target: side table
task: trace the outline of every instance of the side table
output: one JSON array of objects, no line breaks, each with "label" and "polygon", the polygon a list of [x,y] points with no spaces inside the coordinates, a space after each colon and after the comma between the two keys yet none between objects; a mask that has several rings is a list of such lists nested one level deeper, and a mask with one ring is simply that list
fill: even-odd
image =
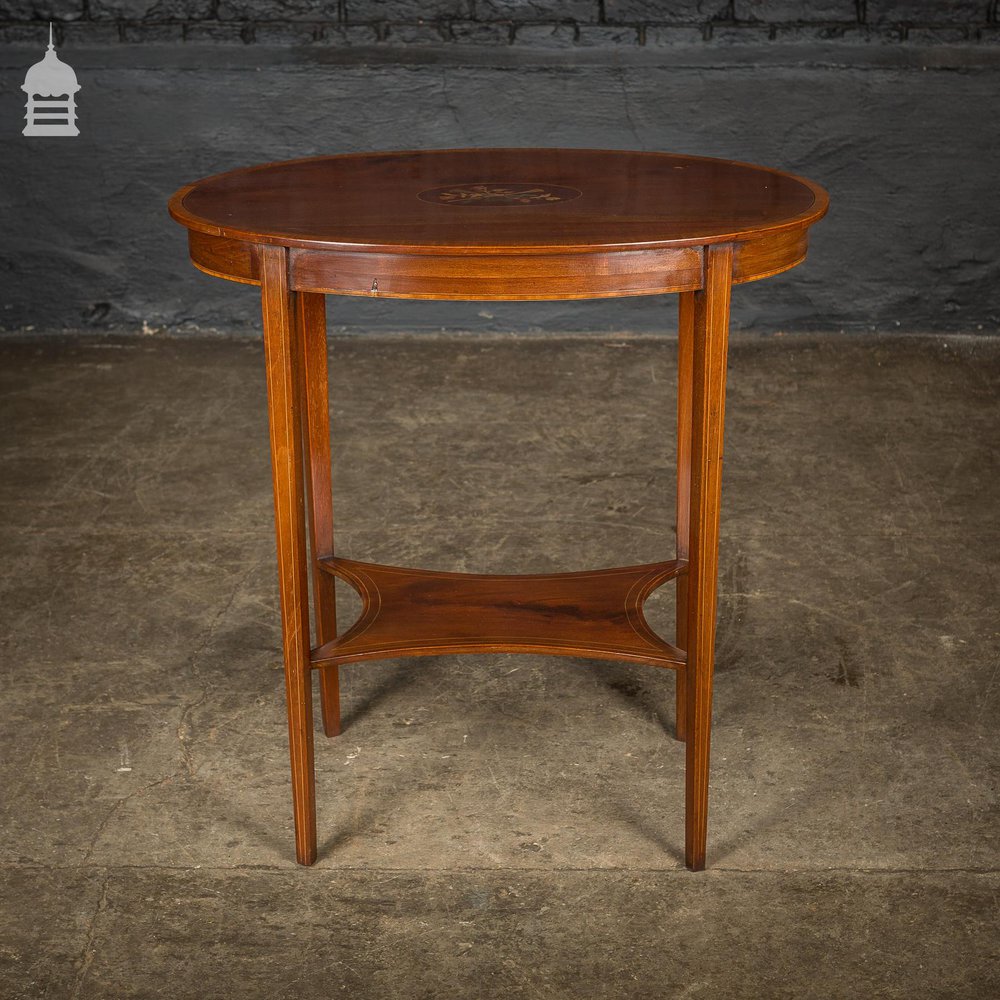
[{"label": "side table", "polygon": [[[279,580],[297,861],[312,865],[317,849],[311,672],[318,672],[325,735],[340,733],[338,667],[356,661],[446,653],[527,652],[610,659],[676,670],[676,737],[686,743],[685,862],[694,871],[705,867],[725,385],[731,286],[788,270],[806,257],[808,227],[826,213],[829,198],[820,186],[790,174],[741,163],[699,157],[615,150],[506,148],[408,151],[328,156],[256,166],[210,177],[180,189],[169,202],[172,217],[188,229],[190,257],[206,273],[261,287]],[[509,576],[444,573],[361,562],[334,554],[325,307],[325,294],[468,300],[553,300],[679,293],[676,558],[645,565],[558,574]],[[653,590],[672,578],[677,584],[676,638],[669,644],[646,625],[642,606]],[[362,600],[361,616],[338,636],[334,584],[338,576],[356,589]],[[315,597],[312,616],[307,596],[310,573]]]}]

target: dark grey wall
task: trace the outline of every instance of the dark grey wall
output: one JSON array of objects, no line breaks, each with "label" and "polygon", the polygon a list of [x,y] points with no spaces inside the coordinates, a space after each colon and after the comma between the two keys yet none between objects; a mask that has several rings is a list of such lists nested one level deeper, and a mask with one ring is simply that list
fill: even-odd
[{"label": "dark grey wall", "polygon": [[[670,150],[751,160],[803,173],[829,187],[832,214],[815,229],[810,260],[789,274],[740,288],[733,303],[736,324],[761,329],[1000,330],[1000,200],[998,196],[1000,61],[996,0],[866,0],[734,0],[562,0],[339,0],[0,0],[0,213],[0,328],[132,325],[181,329],[256,329],[258,305],[253,290],[203,276],[187,263],[184,235],[164,213],[168,195],[186,181],[238,165],[323,152],[474,145],[566,145]],[[661,329],[673,320],[663,298],[584,303],[416,303],[344,299],[331,304],[331,320],[352,328]],[[59,52],[78,73],[80,138],[23,138],[23,74],[42,55],[48,16],[58,18]]]}]

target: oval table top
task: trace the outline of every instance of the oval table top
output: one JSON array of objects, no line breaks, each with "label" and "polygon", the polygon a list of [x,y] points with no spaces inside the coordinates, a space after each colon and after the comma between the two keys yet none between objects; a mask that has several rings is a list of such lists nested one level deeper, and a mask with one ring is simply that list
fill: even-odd
[{"label": "oval table top", "polygon": [[345,154],[266,164],[211,176],[180,189],[170,200],[170,214],[189,230],[190,257],[208,274],[259,285],[261,256],[266,245],[286,248],[290,288],[301,291],[401,298],[510,300],[595,298],[683,291],[702,287],[704,254],[709,244],[733,244],[733,282],[749,281],[792,268],[806,256],[808,227],[826,213],[828,198],[823,188],[794,175],[744,163],[666,153],[591,149],[477,148]]}]

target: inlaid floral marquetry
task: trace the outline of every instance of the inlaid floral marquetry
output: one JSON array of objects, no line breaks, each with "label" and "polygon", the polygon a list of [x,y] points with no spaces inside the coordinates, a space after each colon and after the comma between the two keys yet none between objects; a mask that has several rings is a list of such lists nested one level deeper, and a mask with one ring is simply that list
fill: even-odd
[{"label": "inlaid floral marquetry", "polygon": [[423,201],[439,204],[470,206],[537,205],[568,201],[579,198],[583,192],[575,188],[543,184],[534,184],[491,182],[462,184],[430,189],[420,192],[418,196]]}]

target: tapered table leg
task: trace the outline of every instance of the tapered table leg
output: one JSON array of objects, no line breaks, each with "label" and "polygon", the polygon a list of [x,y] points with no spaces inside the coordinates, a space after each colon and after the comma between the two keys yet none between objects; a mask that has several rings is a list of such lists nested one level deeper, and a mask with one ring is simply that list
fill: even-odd
[{"label": "tapered table leg", "polygon": [[297,861],[307,866],[315,861],[317,848],[310,650],[305,512],[303,498],[303,467],[301,393],[301,356],[293,296],[288,287],[287,248],[265,245],[260,248],[260,262],[264,339],[278,566]]},{"label": "tapered table leg", "polygon": [[[695,305],[693,292],[684,292],[679,295],[677,407],[676,540],[676,558],[686,560],[689,556],[690,518],[691,448],[691,421],[694,325]],[[689,580],[686,574],[677,578],[676,589],[676,647],[687,650]],[[676,695],[675,738],[682,741],[687,739],[687,668],[682,666],[676,673]]]},{"label": "tapered table leg", "polygon": [[711,245],[705,249],[705,277],[703,289],[694,294],[691,412],[690,550],[689,554],[686,689],[686,803],[685,858],[687,867],[695,872],[705,868],[708,805],[710,738],[717,590],[719,529],[729,314],[733,259],[731,245]]},{"label": "tapered table leg", "polygon": [[[302,347],[301,385],[304,403],[302,429],[306,471],[305,479],[309,529],[316,635],[316,644],[320,646],[336,638],[335,578],[321,570],[319,560],[334,557],[333,526],[325,295],[298,291],[295,295],[295,315]],[[339,735],[341,728],[338,666],[333,665],[319,670],[322,718],[325,735],[329,737]]]}]

